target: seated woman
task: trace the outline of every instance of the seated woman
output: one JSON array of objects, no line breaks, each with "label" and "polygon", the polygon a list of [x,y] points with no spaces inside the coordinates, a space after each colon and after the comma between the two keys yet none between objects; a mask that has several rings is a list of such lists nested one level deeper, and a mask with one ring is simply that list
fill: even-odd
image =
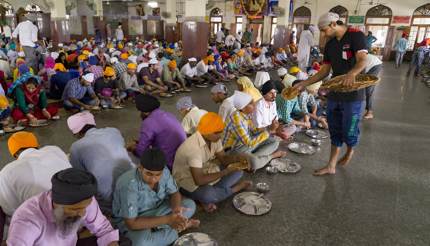
[{"label": "seated woman", "polygon": [[236,154],[246,154],[249,158],[251,165],[251,169],[255,171],[262,168],[269,163],[273,159],[287,156],[285,151],[277,151],[279,144],[280,143],[269,135],[271,134],[275,134],[277,125],[275,124],[269,127],[270,131],[263,129],[257,129],[252,120],[252,116],[255,111],[255,104],[252,98],[249,94],[238,91],[237,90],[233,96],[233,104],[237,110],[227,119],[227,125],[224,133],[223,146],[229,153]]},{"label": "seated woman", "polygon": [[236,82],[237,84],[238,90],[246,93],[252,96],[254,103],[256,103],[263,98],[263,97],[258,89],[254,87],[254,85],[251,80],[248,77],[244,76],[243,77],[239,77]]},{"label": "seated woman", "polygon": [[21,76],[12,86],[9,90],[13,91],[15,97],[16,103],[14,108],[12,112],[12,117],[15,121],[20,122],[29,122],[30,126],[38,126],[39,123],[38,120],[43,119],[51,119],[55,120],[59,119],[58,112],[58,107],[52,105],[48,105],[46,93],[41,83],[39,78],[28,73]]},{"label": "seated woman", "polygon": [[44,63],[44,67],[38,72],[38,76],[40,76],[41,77],[43,82],[43,86],[46,91],[49,91],[50,87],[50,80],[51,76],[55,74],[54,68],[55,64],[55,59],[49,56],[50,57],[46,57]]},{"label": "seated woman", "polygon": [[32,74],[34,74],[33,69],[25,64],[25,61],[21,59],[17,59],[16,66],[16,67],[13,72],[13,81],[16,81],[21,75],[26,73],[29,72]]}]

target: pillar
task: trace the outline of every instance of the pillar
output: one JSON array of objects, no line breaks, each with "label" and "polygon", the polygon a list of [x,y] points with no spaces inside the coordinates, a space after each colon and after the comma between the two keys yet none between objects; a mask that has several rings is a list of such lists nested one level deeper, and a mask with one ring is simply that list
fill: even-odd
[{"label": "pillar", "polygon": [[183,53],[185,58],[194,57],[201,58],[205,56],[207,51],[208,41],[210,29],[210,25],[206,19],[206,0],[186,0],[184,8],[184,16],[185,18],[181,28],[182,32],[181,39],[183,42]]},{"label": "pillar", "polygon": [[177,1],[175,0],[169,0],[171,1],[166,1],[165,7],[166,6],[165,12],[169,14],[167,18],[165,18],[165,40],[170,43],[177,42],[179,39],[179,34],[177,24]]},{"label": "pillar", "polygon": [[51,0],[53,4],[49,5],[52,6],[50,11],[51,13],[51,37],[53,41],[54,45],[56,45],[59,43],[65,42],[69,42],[70,40],[69,27],[69,22],[67,18],[66,17],[66,0]]},{"label": "pillar", "polygon": [[284,15],[277,18],[277,26],[275,30],[274,37],[274,47],[277,48],[284,47],[288,46],[289,42],[289,38],[290,32],[291,27],[289,21],[290,16],[294,13],[290,13],[289,9],[290,5],[290,0],[282,0],[277,4],[280,8],[284,9]]}]

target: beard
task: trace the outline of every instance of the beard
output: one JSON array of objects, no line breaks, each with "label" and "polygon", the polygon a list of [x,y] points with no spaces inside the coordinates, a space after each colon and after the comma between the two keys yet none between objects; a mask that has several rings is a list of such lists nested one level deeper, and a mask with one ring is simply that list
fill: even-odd
[{"label": "beard", "polygon": [[54,216],[56,225],[61,236],[65,238],[65,237],[76,234],[81,228],[83,223],[83,219],[82,218],[78,216],[70,217],[66,217],[64,214],[64,209],[61,207],[56,207],[58,208],[54,208]]}]

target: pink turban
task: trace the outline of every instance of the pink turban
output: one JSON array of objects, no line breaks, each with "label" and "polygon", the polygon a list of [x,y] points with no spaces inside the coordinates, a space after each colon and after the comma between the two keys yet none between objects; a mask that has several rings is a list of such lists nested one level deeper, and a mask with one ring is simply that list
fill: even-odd
[{"label": "pink turban", "polygon": [[94,117],[95,116],[88,111],[82,111],[84,112],[77,113],[71,116],[67,119],[67,123],[69,128],[72,132],[73,134],[77,134],[78,133],[83,129],[85,125],[96,125]]}]

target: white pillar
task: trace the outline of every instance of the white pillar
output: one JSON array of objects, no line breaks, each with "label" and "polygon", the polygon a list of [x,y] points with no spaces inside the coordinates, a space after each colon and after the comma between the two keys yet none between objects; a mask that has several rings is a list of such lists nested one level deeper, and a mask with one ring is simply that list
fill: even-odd
[{"label": "white pillar", "polygon": [[101,0],[94,0],[96,15],[97,16],[103,16],[103,1]]},{"label": "white pillar", "polygon": [[184,10],[185,14],[184,17],[187,19],[191,17],[193,17],[204,18],[206,15],[206,6],[207,0],[186,0],[185,2],[185,6]]},{"label": "white pillar", "polygon": [[65,0],[54,0],[56,1],[52,1],[52,6],[50,11],[51,13],[51,17],[54,18],[65,18],[66,16],[66,5]]},{"label": "white pillar", "polygon": [[293,13],[290,13],[289,10],[290,0],[280,0],[278,4],[279,7],[283,9],[284,9],[284,14],[283,16],[279,16],[277,20],[278,25],[286,26],[287,27],[289,23],[289,18],[290,14],[292,15]]},{"label": "white pillar", "polygon": [[165,11],[171,15],[167,18],[165,20],[167,24],[176,24],[177,10],[177,1],[175,0],[170,0],[165,2],[167,3],[165,4],[166,8]]}]

